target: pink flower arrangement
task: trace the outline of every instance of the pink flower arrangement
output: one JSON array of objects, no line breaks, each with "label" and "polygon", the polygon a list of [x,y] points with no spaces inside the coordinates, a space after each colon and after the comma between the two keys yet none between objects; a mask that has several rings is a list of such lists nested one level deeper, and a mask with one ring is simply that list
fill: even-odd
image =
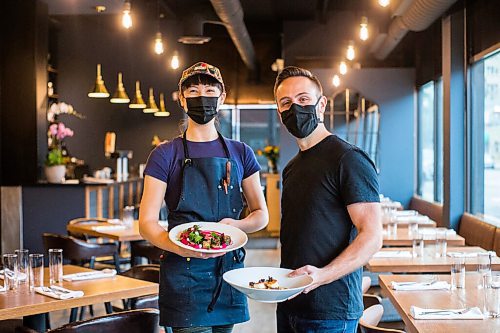
[{"label": "pink flower arrangement", "polygon": [[54,123],[49,126],[48,136],[52,138],[53,142],[56,141],[60,141],[64,139],[66,137],[72,137],[74,134],[73,130],[72,130],[68,127],[65,126],[64,123],[60,122],[58,123]]},{"label": "pink flower arrangement", "polygon": [[62,165],[66,164],[68,162],[68,158],[63,152],[63,140],[67,137],[71,137],[75,134],[70,128],[65,126],[65,123],[60,122],[50,124],[47,132],[49,149],[45,163],[47,166]]}]

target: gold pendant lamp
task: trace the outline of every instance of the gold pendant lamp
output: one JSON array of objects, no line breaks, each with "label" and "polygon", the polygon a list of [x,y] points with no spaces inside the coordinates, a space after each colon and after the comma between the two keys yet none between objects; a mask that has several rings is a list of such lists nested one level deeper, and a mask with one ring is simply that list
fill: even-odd
[{"label": "gold pendant lamp", "polygon": [[154,116],[159,117],[168,117],[170,114],[171,113],[166,110],[164,99],[164,94],[162,93],[160,93],[160,107],[159,111],[155,112],[154,115]]},{"label": "gold pendant lamp", "polygon": [[130,99],[127,94],[124,88],[124,86],[122,80],[122,74],[120,71],[118,74],[118,85],[116,90],[114,94],[110,100],[111,103],[122,104],[129,103]]},{"label": "gold pendant lamp", "polygon": [[153,92],[153,88],[150,88],[149,91],[149,95],[148,102],[146,106],[143,110],[144,113],[154,113],[158,111],[159,111],[158,107],[155,101]]},{"label": "gold pendant lamp", "polygon": [[136,89],[134,98],[130,104],[129,103],[129,108],[136,109],[142,109],[146,107],[146,104],[143,99],[142,96],[140,89],[140,82],[138,81],[136,81]]},{"label": "gold pendant lamp", "polygon": [[106,98],[110,95],[108,91],[105,86],[101,73],[101,64],[97,64],[97,75],[95,85],[93,89],[88,93],[88,97],[95,98]]}]

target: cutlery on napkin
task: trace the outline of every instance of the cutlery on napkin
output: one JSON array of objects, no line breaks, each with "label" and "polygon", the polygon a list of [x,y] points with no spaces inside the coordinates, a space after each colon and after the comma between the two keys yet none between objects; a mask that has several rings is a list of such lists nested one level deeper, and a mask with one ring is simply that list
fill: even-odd
[{"label": "cutlery on napkin", "polygon": [[127,229],[127,226],[123,225],[102,225],[100,226],[94,226],[93,225],[92,230],[99,231],[110,231],[119,230],[123,230]]},{"label": "cutlery on napkin", "polygon": [[[25,281],[27,278],[27,274],[25,273],[21,273],[19,272],[17,277],[19,281]],[[4,270],[0,270],[0,279],[4,279]]]},{"label": "cutlery on napkin", "polygon": [[397,251],[392,251],[388,250],[390,251],[380,251],[374,254],[372,258],[412,258],[412,253],[411,255],[410,251],[401,251],[403,250]]},{"label": "cutlery on napkin", "polygon": [[445,281],[437,281],[433,281],[425,282],[398,282],[392,281],[391,286],[393,290],[402,291],[409,291],[430,290],[440,290],[444,289],[446,290],[450,289],[450,284]]},{"label": "cutlery on napkin", "polygon": [[451,251],[449,252],[447,252],[447,256],[453,257],[455,256],[459,256],[470,257],[470,258],[479,256],[478,255],[478,253],[490,253],[491,257],[496,257],[496,253],[494,251],[482,252],[462,252],[456,251],[458,252]]},{"label": "cutlery on napkin", "polygon": [[104,269],[101,271],[93,271],[77,273],[71,274],[63,275],[63,280],[68,281],[78,281],[96,279],[111,277],[115,276],[118,272],[114,269]]},{"label": "cutlery on napkin", "polygon": [[433,320],[442,319],[483,319],[484,315],[478,307],[467,308],[457,309],[427,309],[414,306],[411,306],[410,311],[411,316],[416,319],[429,319]]},{"label": "cutlery on napkin", "polygon": [[37,293],[54,298],[63,300],[65,299],[76,298],[84,296],[84,292],[79,290],[75,291],[76,290],[70,290],[62,287],[56,286],[52,286],[48,287],[42,286],[44,287],[36,287],[35,290]]}]

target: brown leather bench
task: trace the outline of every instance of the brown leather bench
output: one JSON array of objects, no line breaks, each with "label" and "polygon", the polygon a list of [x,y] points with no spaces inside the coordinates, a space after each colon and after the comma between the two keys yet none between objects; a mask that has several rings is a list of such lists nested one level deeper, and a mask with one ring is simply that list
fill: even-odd
[{"label": "brown leather bench", "polygon": [[437,203],[428,201],[423,199],[419,196],[413,196],[410,202],[410,206],[408,207],[412,210],[417,210],[420,214],[428,216],[431,219],[436,222],[437,226],[443,226],[443,217],[442,219],[443,212],[443,208],[442,204]]},{"label": "brown leather bench", "polygon": [[498,257],[499,255],[500,257],[500,229],[498,226],[496,229],[493,246],[493,251],[496,251]]},{"label": "brown leather bench", "polygon": [[479,246],[487,250],[492,250],[493,248],[495,233],[497,233],[496,226],[488,223],[473,215],[464,212],[460,221],[459,229],[458,234],[465,238],[466,245],[473,246]]}]

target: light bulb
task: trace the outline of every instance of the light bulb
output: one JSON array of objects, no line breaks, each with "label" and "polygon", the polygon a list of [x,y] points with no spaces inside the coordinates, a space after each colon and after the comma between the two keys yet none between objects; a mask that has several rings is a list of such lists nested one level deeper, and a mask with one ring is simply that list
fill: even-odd
[{"label": "light bulb", "polygon": [[177,51],[176,51],[172,57],[171,62],[171,68],[174,69],[174,70],[179,68],[179,57]]},{"label": "light bulb", "polygon": [[339,67],[339,71],[341,75],[345,75],[347,72],[347,64],[343,61],[341,61]]},{"label": "light bulb", "polygon": [[130,14],[131,10],[131,5],[129,1],[126,1],[124,4],[123,10],[122,21],[122,25],[127,29],[131,28],[132,26],[132,18]]},{"label": "light bulb", "polygon": [[156,54],[160,55],[163,54],[164,50],[164,48],[162,40],[162,36],[160,32],[158,32],[156,33],[154,49]]},{"label": "light bulb", "polygon": [[390,3],[390,0],[378,0],[379,5],[383,7],[387,7]]},{"label": "light bulb", "polygon": [[368,20],[366,17],[362,17],[360,25],[360,35],[359,35],[361,40],[365,41],[369,38],[368,25]]},{"label": "light bulb", "polygon": [[353,44],[352,43],[348,46],[346,54],[346,58],[350,61],[352,61],[355,57],[355,52]]},{"label": "light bulb", "polygon": [[332,79],[332,84],[336,87],[338,87],[340,84],[340,77],[336,74],[335,74]]}]

